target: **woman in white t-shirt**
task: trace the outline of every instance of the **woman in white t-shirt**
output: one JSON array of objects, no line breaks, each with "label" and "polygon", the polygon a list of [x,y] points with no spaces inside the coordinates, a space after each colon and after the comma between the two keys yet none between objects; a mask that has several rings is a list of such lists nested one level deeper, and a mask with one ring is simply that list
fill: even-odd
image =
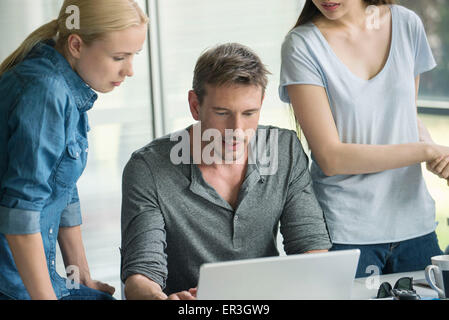
[{"label": "woman in white t-shirt", "polygon": [[422,270],[430,261],[430,257],[441,253],[435,231],[435,205],[425,185],[420,164],[427,161],[429,170],[445,179],[449,178],[449,148],[435,144],[424,126],[418,118],[416,104],[420,75],[436,66],[421,20],[415,13],[390,1],[342,0],[337,2],[308,0],[295,28],[286,36],[282,49],[280,96],[282,100],[292,104],[296,118],[304,133],[312,152],[311,170],[315,192],[324,212],[333,244],[332,250],[361,249],[361,255],[356,277],[368,276],[375,269],[380,273],[392,273]]}]

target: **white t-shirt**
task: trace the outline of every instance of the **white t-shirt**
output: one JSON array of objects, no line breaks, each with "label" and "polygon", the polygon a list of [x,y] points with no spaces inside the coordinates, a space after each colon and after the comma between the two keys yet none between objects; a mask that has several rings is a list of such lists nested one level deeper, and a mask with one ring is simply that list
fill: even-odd
[{"label": "white t-shirt", "polygon": [[[422,21],[415,13],[399,5],[392,5],[392,38],[389,56],[383,70],[371,80],[365,80],[354,75],[336,55],[317,27],[312,22],[294,29],[286,36],[282,49],[282,62],[279,92],[282,101],[290,103],[287,86],[295,84],[307,84],[325,87],[331,109],[341,142],[353,144],[388,145],[419,142],[415,96],[415,77],[434,68],[436,64],[429,46]],[[332,241],[339,244],[368,244],[396,242],[411,239],[433,232],[436,228],[435,217],[435,204],[428,191],[423,176],[420,164],[374,174],[326,176],[319,167],[312,154],[311,172],[316,194],[324,212]]]}]

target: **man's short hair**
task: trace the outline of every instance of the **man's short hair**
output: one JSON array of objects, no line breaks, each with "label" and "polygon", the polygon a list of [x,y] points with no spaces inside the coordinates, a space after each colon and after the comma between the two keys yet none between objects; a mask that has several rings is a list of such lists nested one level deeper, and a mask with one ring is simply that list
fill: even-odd
[{"label": "man's short hair", "polygon": [[201,105],[206,94],[205,84],[217,86],[224,85],[253,85],[261,87],[264,94],[268,81],[267,75],[270,73],[257,55],[252,50],[247,47],[237,43],[228,43],[219,45],[204,52],[197,61],[194,72],[193,85],[193,89],[197,96]]}]

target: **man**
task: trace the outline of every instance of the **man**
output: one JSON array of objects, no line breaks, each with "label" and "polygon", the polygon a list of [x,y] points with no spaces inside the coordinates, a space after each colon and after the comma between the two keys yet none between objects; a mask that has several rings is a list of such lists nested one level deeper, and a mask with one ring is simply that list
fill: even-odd
[{"label": "man", "polygon": [[122,263],[121,278],[125,285],[126,299],[194,299],[201,263],[272,256],[278,255],[276,239],[279,222],[284,241],[284,249],[287,255],[328,250],[331,246],[322,211],[314,195],[308,170],[308,160],[294,131],[257,125],[267,83],[268,72],[257,56],[247,48],[238,44],[225,44],[206,51],[197,62],[194,73],[193,87],[188,96],[192,117],[199,122],[182,131],[156,140],[134,153],[124,171],[123,180],[122,225]]}]

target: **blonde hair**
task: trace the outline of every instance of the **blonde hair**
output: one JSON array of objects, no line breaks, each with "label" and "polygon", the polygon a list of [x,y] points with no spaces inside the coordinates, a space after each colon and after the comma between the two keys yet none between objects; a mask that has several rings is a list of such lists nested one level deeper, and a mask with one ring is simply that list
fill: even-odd
[{"label": "blonde hair", "polygon": [[[65,0],[59,14],[58,18],[42,26],[29,35],[19,47],[8,57],[3,62],[0,66],[0,76],[22,61],[35,45],[42,41],[52,39],[56,40],[56,46],[60,48],[65,48],[68,38],[72,34],[78,34],[86,45],[90,45],[94,41],[101,38],[109,32],[118,31],[148,23],[149,19],[139,6],[134,0]],[[68,21],[73,13],[70,9],[74,6],[77,8],[79,13],[79,28],[73,29],[68,29]]]}]

